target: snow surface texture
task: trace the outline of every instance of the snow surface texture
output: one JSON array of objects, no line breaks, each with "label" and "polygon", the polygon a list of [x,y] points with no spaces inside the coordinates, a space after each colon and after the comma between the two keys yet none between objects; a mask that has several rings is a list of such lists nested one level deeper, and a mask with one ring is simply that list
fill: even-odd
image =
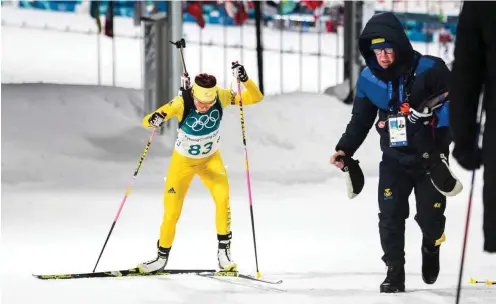
[{"label": "snow surface texture", "polygon": [[[92,270],[123,195],[151,131],[140,128],[142,105],[138,91],[103,87],[31,84],[9,85],[2,84],[2,231],[2,246],[5,261],[3,275],[3,303],[198,303],[252,303],[433,303],[449,303],[454,302],[468,190],[449,200],[447,211],[447,241],[442,247],[441,274],[436,285],[428,286],[421,281],[420,231],[413,220],[414,204],[407,225],[406,249],[407,293],[399,295],[380,295],[377,290],[385,274],[377,227],[377,169],[380,156],[377,136],[373,130],[357,155],[367,177],[364,191],[352,201],[348,200],[342,173],[328,165],[328,159],[349,118],[351,108],[328,96],[298,93],[266,98],[259,105],[245,107],[260,270],[265,278],[285,280],[278,288],[232,279],[218,280],[188,276],[151,278],[87,279],[68,281],[40,281],[31,277],[32,273],[88,272]],[[126,268],[153,257],[162,215],[163,180],[171,151],[171,138],[166,135],[155,137],[122,213],[97,269],[106,270]],[[208,192],[196,178],[185,202],[170,260],[169,268],[216,268],[216,243],[213,204]],[[254,274],[254,259],[238,109],[233,106],[226,111],[222,127],[222,152],[230,177],[232,205],[233,255],[242,271]],[[487,280],[496,273],[496,263],[493,256],[482,253],[481,218],[481,183],[478,177],[467,255],[462,303],[490,303],[496,299],[494,287],[467,285],[468,275]],[[468,188],[469,175],[454,164],[454,169]]]}]

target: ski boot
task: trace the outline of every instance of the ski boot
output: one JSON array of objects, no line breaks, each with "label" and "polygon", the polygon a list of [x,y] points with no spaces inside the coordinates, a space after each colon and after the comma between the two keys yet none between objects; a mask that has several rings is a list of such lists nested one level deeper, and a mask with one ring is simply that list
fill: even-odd
[{"label": "ski boot", "polygon": [[163,271],[167,264],[169,256],[169,253],[171,248],[166,248],[158,246],[158,253],[156,258],[152,260],[140,264],[139,263],[137,267],[140,273],[154,273],[158,272]]},{"label": "ski boot", "polygon": [[427,245],[424,243],[421,248],[422,256],[422,277],[423,281],[427,284],[434,284],[437,280],[440,269],[440,263],[439,258],[440,250],[440,246]]},{"label": "ski boot", "polygon": [[230,247],[231,243],[230,241],[232,234],[230,233],[227,235],[218,235],[218,254],[217,252],[219,267],[221,271],[236,271],[237,267],[236,263],[232,260],[230,252]]},{"label": "ski boot", "polygon": [[388,265],[387,276],[383,283],[380,286],[380,293],[390,293],[405,292],[405,276],[404,265]]}]

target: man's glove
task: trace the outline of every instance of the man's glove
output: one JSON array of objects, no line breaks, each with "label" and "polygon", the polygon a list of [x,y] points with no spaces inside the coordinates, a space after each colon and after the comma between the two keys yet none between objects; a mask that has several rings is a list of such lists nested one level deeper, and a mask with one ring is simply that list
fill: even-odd
[{"label": "man's glove", "polygon": [[150,116],[150,117],[148,120],[149,124],[154,127],[160,127],[160,126],[163,122],[166,115],[165,113],[155,112]]},{"label": "man's glove", "polygon": [[431,112],[428,108],[425,108],[423,112],[419,112],[412,108],[411,107],[408,117],[408,121],[409,119],[410,123],[415,124],[428,125],[432,119],[433,114],[432,110]]},{"label": "man's glove", "polygon": [[414,109],[410,109],[410,111],[407,117],[408,121],[407,131],[409,135],[418,136],[419,132],[423,133],[423,129],[427,129],[425,127],[429,125],[432,120],[433,112],[426,109],[425,111],[421,112],[417,111]]},{"label": "man's glove", "polygon": [[364,186],[364,176],[362,171],[359,165],[359,161],[355,160],[348,156],[343,156],[339,155],[336,159],[338,161],[342,161],[344,165],[341,170],[346,173],[346,181],[348,197],[351,199],[357,196],[362,190]]},{"label": "man's glove", "polygon": [[248,79],[248,77],[246,72],[244,66],[236,62],[232,62],[232,72],[234,77],[238,79],[242,82],[246,82]]}]

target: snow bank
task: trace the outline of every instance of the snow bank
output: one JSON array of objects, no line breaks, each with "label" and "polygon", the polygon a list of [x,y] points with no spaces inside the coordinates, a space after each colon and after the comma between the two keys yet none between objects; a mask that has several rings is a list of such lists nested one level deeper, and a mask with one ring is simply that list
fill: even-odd
[{"label": "snow bank", "polygon": [[[10,185],[18,185],[25,182],[47,184],[69,187],[79,185],[92,186],[121,187],[125,180],[129,180],[151,132],[141,127],[143,112],[142,94],[138,90],[91,86],[79,86],[36,84],[3,85],[2,90],[2,142],[3,146],[2,161],[3,182]],[[250,167],[254,180],[282,183],[322,182],[341,173],[330,166],[328,160],[349,119],[351,108],[331,97],[317,94],[294,93],[266,98],[256,106],[244,106]],[[244,176],[244,156],[238,106],[226,108],[222,130],[222,154],[229,173],[234,178]],[[139,179],[152,180],[163,180],[175,135],[168,132],[154,138],[146,160],[139,174]],[[374,176],[380,153],[374,130],[357,156],[361,159],[365,173]]]}]

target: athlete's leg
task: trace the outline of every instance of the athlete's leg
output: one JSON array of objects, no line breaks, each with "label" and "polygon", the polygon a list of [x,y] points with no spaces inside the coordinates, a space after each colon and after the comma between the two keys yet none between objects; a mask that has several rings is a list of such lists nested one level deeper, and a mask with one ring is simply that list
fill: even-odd
[{"label": "athlete's leg", "polygon": [[201,168],[198,173],[199,176],[210,192],[216,205],[216,227],[218,235],[226,235],[230,234],[230,223],[231,219],[229,189],[227,173],[219,152],[218,152],[209,157],[208,161]]},{"label": "athlete's leg", "polygon": [[216,207],[216,225],[218,242],[218,257],[219,267],[223,270],[231,271],[236,269],[236,264],[232,259],[230,254],[231,236],[231,231],[230,227],[231,221],[229,187],[227,173],[219,152],[215,152],[202,167],[198,173],[200,177],[210,192],[214,200]]},{"label": "athlete's leg", "polygon": [[184,198],[189,188],[192,179],[197,169],[194,160],[189,159],[175,152],[173,152],[169,167],[164,190],[164,216],[160,231],[160,236],[158,244],[158,253],[155,259],[137,265],[140,272],[149,273],[160,271],[166,267],[168,261],[169,255],[176,231],[176,225],[181,213]]},{"label": "athlete's leg", "polygon": [[163,248],[171,248],[176,232],[176,225],[181,213],[184,199],[190,186],[192,180],[197,170],[196,164],[198,161],[183,156],[174,151],[170,163],[164,190],[164,216],[160,231],[159,246]]}]

